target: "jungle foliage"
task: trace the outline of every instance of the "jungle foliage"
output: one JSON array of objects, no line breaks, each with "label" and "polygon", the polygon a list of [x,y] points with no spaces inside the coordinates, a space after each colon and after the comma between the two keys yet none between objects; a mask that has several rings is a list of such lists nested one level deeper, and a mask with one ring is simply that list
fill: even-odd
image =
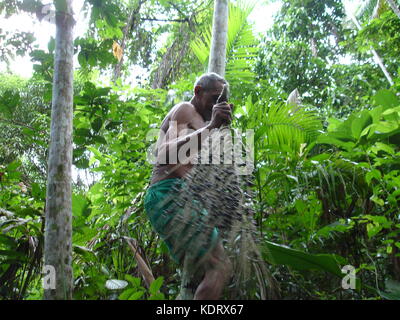
[{"label": "jungle foliage", "polygon": [[[360,10],[364,27],[359,33],[348,19],[341,0],[281,0],[281,7],[270,30],[258,36],[248,18],[254,6],[232,1],[230,11],[226,77],[232,84],[231,100],[236,106],[233,128],[254,130],[254,218],[260,237],[262,252],[270,274],[279,282],[281,299],[400,299],[400,106],[399,47],[400,21],[388,6],[380,8],[379,14],[370,19],[366,5]],[[89,20],[87,35],[75,39],[75,52],[79,65],[75,72],[74,120],[73,259],[76,299],[175,299],[179,291],[180,271],[169,256],[166,247],[152,229],[144,212],[143,197],[149,182],[152,167],[148,160],[148,152],[156,138],[149,129],[158,128],[163,118],[173,105],[191,97],[193,82],[205,70],[210,42],[212,2],[176,1],[98,1],[86,0],[84,8]],[[28,80],[6,72],[0,75],[0,292],[0,299],[42,299],[42,282],[44,221],[53,67],[54,39],[49,39],[48,50],[38,50],[30,45],[35,41],[31,33],[0,34],[2,59],[9,62],[15,54],[30,55],[34,65],[34,75]],[[7,17],[24,11],[36,19],[42,5],[41,1],[2,1],[0,12]],[[378,51],[395,81],[391,87],[369,53],[371,45]],[[356,289],[342,289],[342,280],[345,275],[341,270],[346,265],[355,266]],[[131,68],[135,64],[147,69],[149,76],[142,76],[135,86],[127,84],[133,75]],[[304,99],[298,107],[285,103],[290,92],[297,88]],[[150,268],[155,280],[150,283],[144,276],[137,254]],[[154,45],[167,35],[165,45],[159,48]],[[100,78],[106,76],[110,79],[106,86]],[[256,289],[252,298],[260,298]]]}]

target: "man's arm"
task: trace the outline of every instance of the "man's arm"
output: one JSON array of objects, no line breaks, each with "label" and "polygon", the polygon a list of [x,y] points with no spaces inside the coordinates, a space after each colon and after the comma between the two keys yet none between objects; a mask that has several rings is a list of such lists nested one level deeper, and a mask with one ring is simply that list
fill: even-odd
[{"label": "man's arm", "polygon": [[209,136],[212,126],[209,124],[201,128],[197,122],[193,120],[198,116],[194,108],[191,104],[181,104],[171,116],[169,127],[163,139],[159,142],[158,149],[157,160],[166,159],[168,164],[171,156],[176,155],[176,160],[179,151],[182,146],[188,144],[187,147],[191,150],[199,151],[204,140]]}]

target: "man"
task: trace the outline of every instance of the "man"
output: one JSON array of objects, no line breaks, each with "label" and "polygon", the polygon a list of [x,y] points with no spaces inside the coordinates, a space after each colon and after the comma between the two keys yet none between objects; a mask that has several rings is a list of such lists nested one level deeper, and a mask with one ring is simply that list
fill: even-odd
[{"label": "man", "polygon": [[[214,73],[208,73],[201,76],[196,82],[194,88],[194,95],[190,102],[183,102],[173,107],[162,122],[160,135],[157,145],[157,160],[151,181],[151,185],[146,194],[145,201],[145,209],[154,228],[165,242],[174,260],[181,264],[186,256],[190,256],[194,264],[201,267],[204,272],[204,277],[194,294],[194,299],[198,300],[219,299],[227,280],[230,276],[231,268],[229,260],[224,250],[217,228],[208,229],[204,226],[191,226],[190,222],[183,226],[179,225],[179,219],[174,218],[180,214],[180,208],[171,204],[176,190],[185,186],[182,179],[193,167],[188,158],[182,159],[182,149],[186,150],[188,145],[199,152],[202,144],[208,137],[211,131],[231,123],[233,105],[227,103],[228,87],[226,80]],[[201,209],[191,213],[194,220],[201,219],[202,214],[206,217],[208,213]],[[199,247],[196,243],[196,234],[206,235],[207,241]]]}]

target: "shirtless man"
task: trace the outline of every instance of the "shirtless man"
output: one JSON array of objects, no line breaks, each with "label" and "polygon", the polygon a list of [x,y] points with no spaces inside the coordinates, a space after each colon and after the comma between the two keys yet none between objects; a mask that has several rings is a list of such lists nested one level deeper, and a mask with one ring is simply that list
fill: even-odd
[{"label": "shirtless man", "polygon": [[[211,130],[219,128],[223,125],[231,124],[233,105],[227,103],[228,83],[221,77],[213,72],[201,76],[196,82],[194,88],[194,95],[190,102],[183,102],[172,108],[162,123],[161,127],[162,133],[157,144],[157,162],[154,168],[150,187],[146,194],[145,201],[145,209],[154,228],[165,242],[172,256],[177,263],[182,263],[186,253],[190,250],[190,242],[184,252],[176,252],[176,244],[182,238],[178,235],[172,240],[164,238],[164,230],[170,221],[163,216],[160,212],[166,208],[159,206],[165,197],[175,184],[180,182],[194,165],[190,163],[185,164],[179,163],[179,158],[175,156],[178,162],[170,161],[173,154],[177,154],[183,145],[195,142],[199,151],[202,143],[209,135]],[[202,248],[200,261],[204,271],[204,278],[196,290],[194,296],[194,300],[219,299],[227,280],[230,276],[231,266],[218,235],[218,230],[215,229],[207,246]],[[163,163],[160,159],[168,159],[167,163]]]}]

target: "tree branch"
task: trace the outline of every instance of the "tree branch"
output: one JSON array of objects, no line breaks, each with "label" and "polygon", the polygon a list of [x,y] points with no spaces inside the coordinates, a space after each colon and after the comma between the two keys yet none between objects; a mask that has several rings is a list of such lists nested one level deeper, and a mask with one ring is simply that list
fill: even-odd
[{"label": "tree branch", "polygon": [[181,23],[185,22],[189,22],[189,18],[181,19],[165,19],[149,18],[140,18],[140,20],[145,21],[152,21],[169,22],[181,22]]},{"label": "tree branch", "polygon": [[23,127],[30,129],[34,131],[36,131],[36,129],[30,126],[20,122],[13,120],[15,121],[12,121],[8,119],[0,118],[0,122],[2,122],[16,126]]},{"label": "tree branch", "polygon": [[154,281],[154,277],[152,271],[142,256],[139,254],[137,241],[131,238],[124,236],[126,237],[123,237],[127,242],[133,253],[137,262],[138,268],[146,284],[147,288],[150,288],[151,283]]}]

